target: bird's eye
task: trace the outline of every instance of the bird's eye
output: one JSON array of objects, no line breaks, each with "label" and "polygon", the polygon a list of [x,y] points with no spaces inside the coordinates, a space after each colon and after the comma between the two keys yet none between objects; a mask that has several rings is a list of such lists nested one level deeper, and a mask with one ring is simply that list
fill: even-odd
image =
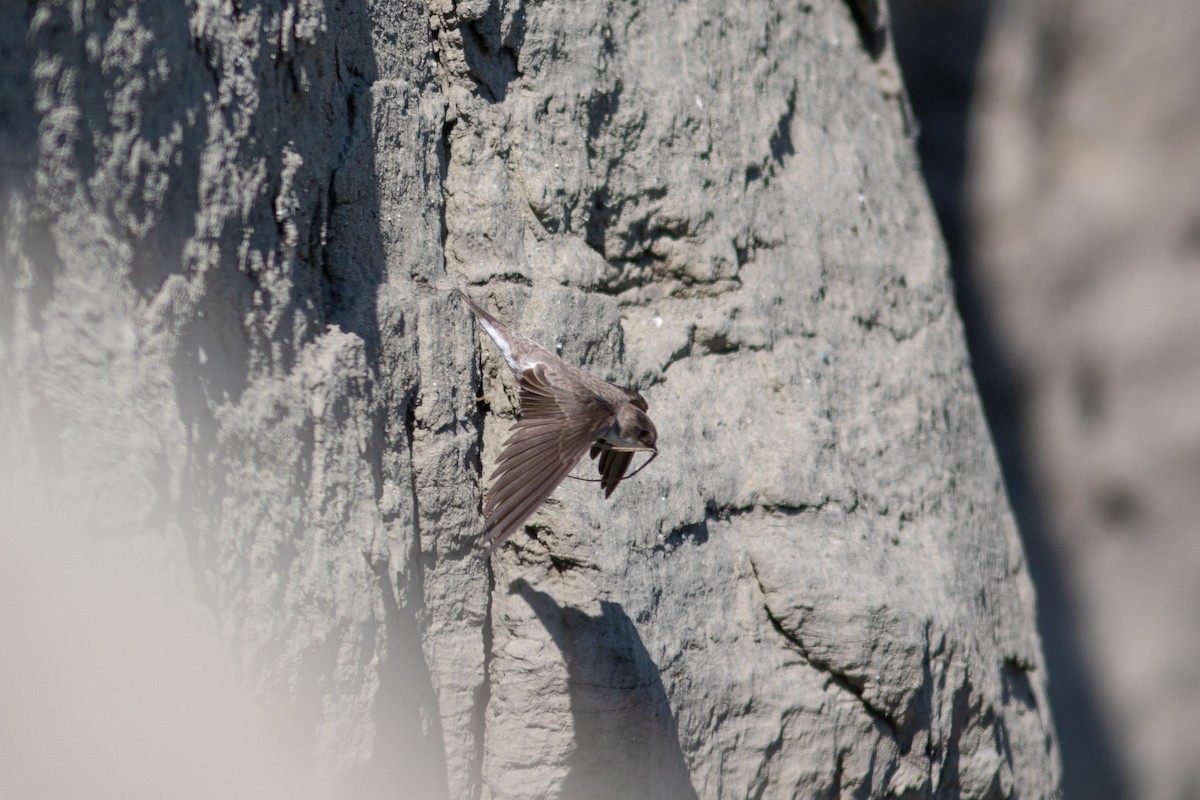
[{"label": "bird's eye", "polygon": [[639,432],[639,436],[642,440],[649,438],[649,431],[644,429]]}]

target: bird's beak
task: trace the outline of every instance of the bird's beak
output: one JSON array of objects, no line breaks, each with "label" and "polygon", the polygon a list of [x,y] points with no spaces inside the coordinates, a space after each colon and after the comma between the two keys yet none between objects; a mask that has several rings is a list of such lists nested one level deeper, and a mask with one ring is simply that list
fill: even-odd
[{"label": "bird's beak", "polygon": [[657,458],[658,452],[656,447],[650,448],[638,448],[638,451],[650,452],[651,456],[638,468],[624,477],[624,479],[632,478],[644,469]]}]

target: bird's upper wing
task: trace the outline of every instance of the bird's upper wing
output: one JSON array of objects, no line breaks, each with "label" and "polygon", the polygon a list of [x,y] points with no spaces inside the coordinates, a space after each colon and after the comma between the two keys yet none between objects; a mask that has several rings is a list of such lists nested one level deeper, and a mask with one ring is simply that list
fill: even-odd
[{"label": "bird's upper wing", "polygon": [[614,387],[622,391],[632,404],[644,412],[648,411],[648,404],[644,397],[639,393],[631,389],[614,385]]},{"label": "bird's upper wing", "polygon": [[486,522],[484,539],[494,551],[527,519],[561,482],[597,438],[612,425],[614,414],[611,406],[601,398],[563,381],[548,381],[545,364],[524,371],[520,379],[521,416],[505,444],[492,477],[493,485],[484,504]]}]

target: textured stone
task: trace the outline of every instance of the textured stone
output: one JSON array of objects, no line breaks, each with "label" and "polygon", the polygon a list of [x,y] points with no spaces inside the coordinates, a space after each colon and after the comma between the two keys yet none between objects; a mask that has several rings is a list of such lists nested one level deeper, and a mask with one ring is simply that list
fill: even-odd
[{"label": "textured stone", "polygon": [[[150,2],[103,13],[83,4],[3,13],[5,139],[0,335],[4,461],[84,509],[91,539],[167,543],[146,551],[147,571],[186,575],[181,586],[267,717],[276,723],[316,795],[487,798],[894,796],[1053,797],[1058,771],[1031,589],[971,380],[935,223],[917,173],[891,55],[869,56],[849,6],[695,3],[640,6],[614,4],[246,5],[199,4],[189,19]],[[449,288],[463,284],[513,325],[601,375],[644,391],[660,433],[661,458],[605,502],[596,485],[568,481],[493,560],[475,547],[482,485],[514,413],[514,385]]]}]

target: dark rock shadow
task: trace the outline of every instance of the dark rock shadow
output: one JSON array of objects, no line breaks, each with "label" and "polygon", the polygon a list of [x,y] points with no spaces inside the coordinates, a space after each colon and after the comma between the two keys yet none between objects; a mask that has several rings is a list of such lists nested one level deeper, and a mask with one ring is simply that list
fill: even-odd
[{"label": "dark rock shadow", "polygon": [[373,706],[372,717],[376,730],[376,740],[372,756],[359,773],[339,788],[345,797],[367,798],[410,797],[437,800],[450,796],[445,766],[446,760],[436,696],[423,654],[420,616],[423,612],[420,602],[400,603],[393,582],[408,584],[410,593],[419,579],[414,568],[407,574],[395,574],[386,560],[378,559],[371,562],[376,588],[383,600],[386,612],[386,656],[379,672],[378,702]]},{"label": "dark rock shadow", "polygon": [[[36,38],[29,33],[36,8],[33,4],[6,4],[0,8],[0,63],[4,64],[0,80],[0,342],[12,340],[20,317],[23,324],[41,331],[44,310],[55,294],[55,287],[65,268],[55,243],[52,225],[61,199],[52,187],[37,186],[37,164],[40,157],[42,114],[37,110],[39,89],[34,71],[43,53]],[[31,387],[38,400],[30,417],[35,452],[28,455],[49,484],[61,478],[64,459],[62,434],[65,424],[39,390]],[[8,395],[8,386],[0,386],[0,413],[10,413],[8,404],[16,400]],[[24,299],[24,309],[17,301]]]},{"label": "dark rock shadow", "polygon": [[[316,206],[304,275],[297,277],[297,292],[304,292],[317,320],[316,331],[334,325],[361,338],[372,373],[373,390],[394,398],[402,391],[386,367],[385,336],[377,304],[380,288],[387,279],[387,240],[381,228],[381,181],[397,180],[381,173],[374,119],[401,112],[395,107],[376,109],[376,104],[394,99],[378,86],[386,81],[375,56],[377,10],[366,0],[325,0],[330,29],[320,46],[332,49],[338,79],[320,110],[334,113],[336,146],[316,182],[325,198]],[[383,643],[376,669],[378,684],[370,715],[376,731],[370,758],[336,787],[336,796],[356,798],[410,797],[434,800],[449,797],[445,744],[438,699],[423,648],[425,609],[424,567],[417,557],[396,564],[377,554],[367,558],[383,608]],[[384,481],[407,482],[408,476],[395,474],[384,452],[393,429],[405,429],[404,416],[392,403],[383,402],[370,423],[374,429],[371,452],[363,456],[371,461],[379,495]],[[399,6],[394,18],[400,39],[394,44],[408,55],[409,65],[422,64],[428,31],[424,5]],[[413,74],[426,83],[436,81],[430,72],[413,67]],[[404,334],[403,321],[389,335]],[[402,113],[419,114],[417,106],[409,106]],[[421,192],[421,187],[404,188],[406,192]],[[329,236],[319,235],[324,223]]]},{"label": "dark rock shadow", "polygon": [[601,613],[595,617],[572,607],[559,605],[549,594],[535,590],[522,579],[511,584],[510,591],[520,595],[530,605],[559,648],[566,664],[576,745],[561,796],[570,800],[647,800],[698,799],[679,741],[677,727],[658,669],[643,644],[636,628],[619,603],[601,601]]},{"label": "dark rock shadow", "polygon": [[524,41],[526,0],[499,1],[491,3],[485,12],[477,19],[460,19],[459,23],[462,36],[463,54],[481,96],[489,102],[504,102],[509,86],[520,75],[519,56]]},{"label": "dark rock shadow", "polygon": [[[72,251],[56,240],[55,224],[66,211],[85,211],[113,222],[112,238],[129,247],[128,271],[111,267],[113,281],[126,281],[146,305],[160,307],[163,338],[174,337],[168,360],[187,451],[176,498],[170,497],[167,459],[161,456],[150,474],[158,496],[153,524],[180,526],[197,597],[221,621],[231,618],[250,567],[219,535],[238,466],[248,460],[277,458],[273,448],[232,435],[213,408],[236,405],[257,374],[283,375],[295,370],[303,349],[334,327],[360,337],[370,365],[380,363],[382,343],[376,298],[387,275],[385,244],[380,228],[379,168],[372,126],[373,87],[381,82],[374,49],[373,7],[365,0],[326,0],[326,25],[298,35],[291,9],[251,1],[239,5],[240,12],[270,20],[239,34],[259,37],[245,49],[258,57],[231,62],[213,25],[198,33],[188,16],[159,3],[127,4],[117,14],[105,4],[80,10],[61,5],[6,4],[0,15],[0,234],[28,262],[31,274],[21,278],[8,254],[0,251],[0,338],[12,329],[18,278],[27,282],[28,320],[36,326]],[[448,795],[444,747],[432,679],[422,653],[423,590],[420,564],[369,563],[383,611],[382,630],[361,638],[379,651],[362,655],[378,682],[371,709],[375,738],[369,759],[341,781],[335,796],[440,798]],[[259,699],[271,718],[278,713],[295,752],[314,753],[338,667],[340,641],[332,636],[299,652],[295,691],[282,686]],[[234,91],[216,106],[228,129],[253,132],[232,140],[221,157],[249,176],[261,167],[262,190],[239,216],[207,218],[200,174],[213,134],[210,107],[221,83],[256,87],[244,96]],[[159,169],[138,171],[134,158],[119,174],[101,163],[128,119],[136,116],[137,146],[173,154]],[[292,476],[295,498],[303,498],[313,476],[313,426],[280,413],[277,431],[302,443],[296,462],[274,465]],[[418,64],[426,58],[428,23],[424,6],[410,4],[395,11],[406,39],[393,44]],[[105,56],[87,42],[108,43],[127,15],[146,54],[144,63]],[[37,72],[49,63],[71,78],[55,82],[54,105],[71,111],[52,141]],[[286,577],[309,527],[301,515],[275,548],[274,573]],[[374,472],[380,482],[392,406],[382,402],[372,424]],[[36,433],[43,462],[61,463],[54,419]],[[63,165],[60,183],[45,188],[37,183],[38,163],[54,160]],[[383,370],[361,379],[376,388],[390,379]],[[111,174],[102,191],[86,192],[97,175]],[[199,233],[205,219],[204,248],[187,246]],[[289,308],[275,320],[263,308]],[[104,252],[92,256],[104,270]],[[254,549],[242,540],[238,554]]]},{"label": "dark rock shadow", "polygon": [[983,295],[970,262],[972,243],[965,193],[968,158],[968,128],[978,60],[987,32],[989,0],[974,0],[964,3],[897,4],[892,9],[894,43],[914,112],[921,126],[918,147],[924,175],[948,246],[959,311],[962,316],[974,373],[1038,597],[1038,626],[1049,673],[1049,695],[1063,762],[1064,797],[1116,800],[1130,796],[1112,740],[1105,729],[1093,672],[1083,658],[1077,609],[1065,581],[1061,555],[1054,548],[1047,515],[1036,494],[1026,442],[1028,423],[1018,371],[1009,364],[989,319],[989,298]]}]

